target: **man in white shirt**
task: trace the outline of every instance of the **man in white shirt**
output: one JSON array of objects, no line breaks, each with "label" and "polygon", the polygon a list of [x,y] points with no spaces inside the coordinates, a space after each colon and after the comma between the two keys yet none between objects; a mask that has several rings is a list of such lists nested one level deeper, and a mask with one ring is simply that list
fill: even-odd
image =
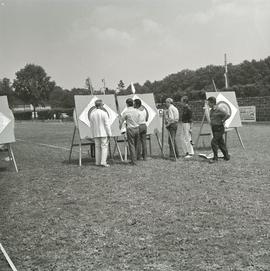
[{"label": "man in white shirt", "polygon": [[168,141],[170,149],[170,157],[174,157],[174,154],[172,144],[173,144],[175,152],[176,157],[179,158],[178,145],[177,147],[176,136],[178,126],[179,116],[179,112],[177,108],[171,103],[173,103],[173,99],[169,98],[167,98],[166,101],[167,112],[165,120],[165,124],[171,137],[171,141],[169,136]]},{"label": "man in white shirt", "polygon": [[126,122],[127,139],[130,153],[131,165],[136,165],[137,155],[136,156],[136,151],[139,134],[139,120],[140,116],[138,110],[133,107],[133,100],[129,97],[126,101],[127,108],[122,115],[120,119],[120,128],[124,122],[125,120]]},{"label": "man in white shirt", "polygon": [[137,146],[137,157],[138,161],[141,157],[141,153],[142,155],[143,160],[146,160],[147,152],[147,146],[146,142],[147,128],[146,121],[147,123],[147,113],[144,107],[142,107],[142,104],[140,99],[135,99],[134,102],[134,108],[136,108],[138,110],[139,114],[139,138]]},{"label": "man in white shirt", "polygon": [[96,107],[90,114],[89,118],[93,136],[95,144],[95,155],[96,165],[98,166],[109,167],[109,164],[107,164],[108,145],[109,141],[109,137],[112,136],[111,131],[108,113],[104,109],[102,100],[96,100],[95,103],[95,107]]}]

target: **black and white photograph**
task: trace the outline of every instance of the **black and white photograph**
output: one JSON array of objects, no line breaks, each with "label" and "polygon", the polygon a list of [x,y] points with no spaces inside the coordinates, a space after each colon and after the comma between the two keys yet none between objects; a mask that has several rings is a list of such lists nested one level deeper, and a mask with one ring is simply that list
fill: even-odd
[{"label": "black and white photograph", "polygon": [[270,0],[17,0],[0,0],[0,271],[270,271],[270,12]]}]

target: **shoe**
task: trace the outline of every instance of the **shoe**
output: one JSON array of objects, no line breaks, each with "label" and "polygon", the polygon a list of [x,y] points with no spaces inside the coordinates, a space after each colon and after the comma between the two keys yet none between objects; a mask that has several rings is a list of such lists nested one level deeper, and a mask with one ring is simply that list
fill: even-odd
[{"label": "shoe", "polygon": [[223,158],[225,161],[229,161],[230,159],[230,155],[225,156],[227,157],[224,156]]},{"label": "shoe", "polygon": [[210,159],[209,158],[209,163],[212,164],[213,163],[217,163],[218,161],[218,159],[214,158]]},{"label": "shoe", "polygon": [[130,162],[130,165],[134,166],[138,165],[134,162]]},{"label": "shoe", "polygon": [[103,164],[100,166],[105,167],[110,167],[110,165],[108,164]]},{"label": "shoe", "polygon": [[189,159],[193,157],[192,155],[188,154],[184,156],[184,159]]}]

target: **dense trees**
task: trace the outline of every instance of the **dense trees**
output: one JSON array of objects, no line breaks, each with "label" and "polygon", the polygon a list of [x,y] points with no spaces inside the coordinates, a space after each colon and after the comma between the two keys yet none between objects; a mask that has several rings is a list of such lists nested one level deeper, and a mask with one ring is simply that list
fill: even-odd
[{"label": "dense trees", "polygon": [[223,91],[235,91],[238,97],[255,96],[266,96],[270,95],[270,57],[267,58],[259,61],[252,60],[251,62],[245,61],[238,65],[229,64],[228,68],[229,88],[225,90],[224,67],[211,65],[193,71],[189,70],[183,70],[177,73],[169,75],[162,80],[152,82],[146,81],[143,86],[138,86],[138,89],[143,92],[154,92],[157,103],[158,102],[164,101],[166,97],[170,96],[176,100],[180,100],[181,96],[186,95],[191,99],[196,100],[204,98],[204,93],[207,91],[214,91],[212,80],[214,81],[218,90]]},{"label": "dense trees", "polygon": [[[16,78],[13,83],[7,78],[0,79],[0,95],[7,95],[9,100],[10,105],[18,104],[22,102],[30,103],[34,106],[46,104],[50,104],[54,108],[70,108],[74,107],[74,95],[89,95],[93,91],[94,94],[103,94],[103,92],[93,90],[90,78],[85,80],[86,88],[74,88],[70,90],[64,90],[53,82],[42,67],[33,64],[29,64],[16,73]],[[153,92],[155,96],[156,102],[162,102],[168,97],[172,97],[178,102],[183,95],[187,95],[192,100],[204,99],[206,91],[214,91],[213,79],[218,90],[225,91],[224,66],[209,65],[194,71],[186,69],[176,73],[168,75],[163,80],[151,82],[148,80],[142,85],[135,83],[134,86],[137,93],[148,93]],[[270,96],[270,57],[257,61],[245,61],[238,65],[228,64],[228,74],[229,86],[228,91],[235,91],[238,97],[255,96]],[[131,94],[131,89],[130,85],[125,87],[124,81],[120,80],[116,90],[120,95]],[[106,94],[112,94],[116,91],[112,89],[106,89]]]},{"label": "dense trees", "polygon": [[34,108],[39,105],[43,105],[48,102],[50,93],[54,90],[55,86],[55,82],[51,81],[50,78],[42,67],[32,64],[27,64],[25,67],[16,73],[16,78],[14,81],[13,86],[16,94],[20,98],[26,103],[32,104]]}]

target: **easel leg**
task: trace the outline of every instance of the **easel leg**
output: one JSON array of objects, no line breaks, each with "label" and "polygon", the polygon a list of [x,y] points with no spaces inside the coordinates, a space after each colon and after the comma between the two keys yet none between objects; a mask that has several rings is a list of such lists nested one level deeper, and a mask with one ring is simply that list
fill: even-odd
[{"label": "easel leg", "polygon": [[177,160],[176,154],[174,146],[174,141],[173,143],[172,138],[170,133],[168,130],[169,137],[173,151],[174,155],[175,161]]},{"label": "easel leg", "polygon": [[16,172],[18,172],[18,170],[17,166],[13,152],[11,145],[12,144],[8,144],[8,149],[10,158],[12,161],[15,168]]},{"label": "easel leg", "polygon": [[164,155],[162,145],[159,138],[157,131],[155,134],[158,142],[158,144],[160,148],[162,157],[164,157]]},{"label": "easel leg", "polygon": [[127,162],[128,152],[128,148],[127,141],[124,135],[124,161]]},{"label": "easel leg", "polygon": [[123,162],[123,159],[120,148],[119,147],[117,140],[117,136],[116,139],[114,136],[115,145],[118,151],[121,161]]},{"label": "easel leg", "polygon": [[199,141],[199,140],[201,133],[204,123],[206,116],[206,114],[204,113],[202,121],[200,127],[199,133],[195,143],[195,149],[197,149]]},{"label": "easel leg", "polygon": [[111,148],[111,145],[110,138],[108,138],[108,143],[109,151],[109,155],[110,159],[113,159]]},{"label": "easel leg", "polygon": [[81,168],[82,162],[82,153],[81,140],[79,142],[79,165]]},{"label": "easel leg", "polygon": [[76,131],[77,128],[75,126],[74,129],[72,140],[70,151],[69,156],[69,162],[70,164],[72,152],[74,140]]},{"label": "easel leg", "polygon": [[163,110],[162,123],[162,129],[161,142],[161,146],[162,148],[161,151],[164,158],[164,135],[165,121],[165,114]]},{"label": "easel leg", "polygon": [[243,149],[245,150],[245,147],[242,140],[239,132],[237,128],[235,128],[235,130],[237,134],[239,140]]},{"label": "easel leg", "polygon": [[152,149],[151,138],[151,134],[149,134],[149,150],[150,158],[152,155]]},{"label": "easel leg", "polygon": [[[114,157],[115,152],[117,148],[117,145],[115,142],[114,147],[112,155]],[[113,141],[116,142],[118,137],[114,137],[113,139],[115,140]]]}]

